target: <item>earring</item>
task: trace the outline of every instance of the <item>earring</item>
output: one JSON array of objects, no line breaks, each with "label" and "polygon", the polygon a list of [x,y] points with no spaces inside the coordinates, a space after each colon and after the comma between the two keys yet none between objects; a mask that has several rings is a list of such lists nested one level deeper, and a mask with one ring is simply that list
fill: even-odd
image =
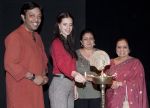
[{"label": "earring", "polygon": [[95,43],[93,43],[93,46],[95,46]]},{"label": "earring", "polygon": [[80,44],[82,48],[83,46],[82,41],[80,41]]}]

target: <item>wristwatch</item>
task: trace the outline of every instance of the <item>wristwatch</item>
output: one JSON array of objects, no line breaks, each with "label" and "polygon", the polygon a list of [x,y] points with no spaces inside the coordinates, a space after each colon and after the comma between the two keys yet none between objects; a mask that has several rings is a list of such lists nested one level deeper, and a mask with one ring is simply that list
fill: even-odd
[{"label": "wristwatch", "polygon": [[35,78],[35,74],[32,74],[32,77],[29,79],[33,81]]}]

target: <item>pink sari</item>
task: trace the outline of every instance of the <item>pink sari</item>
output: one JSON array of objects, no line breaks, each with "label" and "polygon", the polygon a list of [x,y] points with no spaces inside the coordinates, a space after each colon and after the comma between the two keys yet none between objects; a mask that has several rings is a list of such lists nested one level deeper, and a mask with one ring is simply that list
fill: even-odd
[{"label": "pink sari", "polygon": [[112,88],[107,89],[106,94],[106,108],[122,108],[123,103],[126,93],[126,84],[127,86],[128,99],[130,108],[148,108],[147,96],[146,89],[145,80],[144,71],[143,67],[141,63],[138,59],[134,58],[131,58],[117,65],[115,65],[113,59],[111,62],[111,66],[109,70],[108,69],[107,74],[112,75],[116,73],[117,74],[116,81],[119,81],[123,83],[123,85],[116,89],[110,89]]}]

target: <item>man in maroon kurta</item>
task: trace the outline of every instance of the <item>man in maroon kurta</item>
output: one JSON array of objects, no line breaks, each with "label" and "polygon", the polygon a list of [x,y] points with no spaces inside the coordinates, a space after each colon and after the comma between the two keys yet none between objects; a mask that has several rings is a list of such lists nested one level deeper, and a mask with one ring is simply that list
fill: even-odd
[{"label": "man in maroon kurta", "polygon": [[34,32],[39,26],[41,22],[41,12],[40,7],[36,3],[30,2],[25,4],[24,4],[21,11],[21,16],[24,23],[14,31],[8,35],[6,39],[5,40],[5,49],[6,47],[4,62],[6,72],[6,76],[7,104],[7,108],[44,108],[44,103],[42,85],[46,83],[47,83],[48,79],[46,75],[47,63],[48,60],[44,51],[44,47],[41,39],[38,33]]}]

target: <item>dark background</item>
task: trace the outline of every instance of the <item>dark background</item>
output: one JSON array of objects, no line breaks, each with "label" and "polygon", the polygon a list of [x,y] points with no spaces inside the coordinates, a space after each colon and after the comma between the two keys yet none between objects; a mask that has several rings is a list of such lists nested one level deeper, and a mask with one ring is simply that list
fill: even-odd
[{"label": "dark background", "polygon": [[[144,65],[147,87],[148,95],[149,99],[150,91],[150,62],[149,64],[150,59],[149,54],[150,56],[150,50],[148,42],[150,41],[149,37],[150,33],[149,28],[150,20],[149,22],[150,16],[150,8],[147,3],[143,0],[94,0],[96,1],[90,0],[32,0],[38,3],[43,7],[44,11],[44,18],[39,33],[40,33],[44,43],[47,56],[49,52],[49,44],[51,43],[52,35],[56,18],[56,16],[60,11],[64,10],[68,10],[72,13],[75,18],[75,23],[74,21],[75,26],[76,42],[76,48],[79,48],[79,34],[84,27],[91,28],[95,32],[96,40],[96,47],[100,49],[104,50],[109,54],[111,58],[116,56],[115,53],[115,45],[114,41],[119,37],[125,37],[129,39],[131,50],[131,55],[136,57],[140,59]],[[20,8],[25,0],[1,0],[0,5],[0,108],[6,108],[5,80],[5,72],[3,66],[4,44],[4,39],[11,31],[15,29],[19,26],[21,21],[19,13],[20,13]],[[47,88],[48,90],[48,85],[44,86],[45,104],[46,108],[50,108],[49,105],[48,95]],[[49,64],[49,74],[51,71],[51,64]],[[49,75],[50,79],[52,78],[50,73]]]},{"label": "dark background", "polygon": [[150,9],[149,4],[147,1],[141,0],[100,0],[96,1],[88,0],[86,2],[86,27],[92,28],[94,31],[96,35],[96,42],[97,48],[99,48],[105,50],[109,54],[111,58],[116,56],[115,53],[115,40],[119,37],[125,37],[129,40],[130,44],[131,51],[131,55],[140,59],[143,64],[145,71],[145,76],[146,80],[149,102],[150,104],[150,62],[149,64],[150,58],[150,49],[149,45],[150,41],[149,37],[150,33],[150,26],[149,28],[150,22]]}]

